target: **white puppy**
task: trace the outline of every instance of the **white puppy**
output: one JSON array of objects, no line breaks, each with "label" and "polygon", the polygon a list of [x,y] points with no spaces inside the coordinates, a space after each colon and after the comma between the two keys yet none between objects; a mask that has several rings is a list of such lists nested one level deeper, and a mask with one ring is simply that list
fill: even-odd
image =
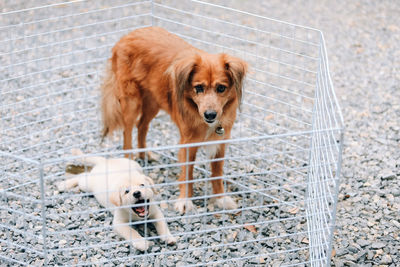
[{"label": "white puppy", "polygon": [[[152,179],[144,175],[140,166],[137,162],[124,158],[107,159],[102,157],[81,157],[82,164],[94,164],[93,169],[88,173],[83,173],[65,181],[61,182],[58,186],[59,191],[63,191],[78,186],[81,191],[88,192],[92,192],[99,203],[106,208],[122,207],[111,210],[114,216],[113,223],[114,230],[122,237],[131,241],[136,249],[143,251],[149,248],[151,242],[145,240],[138,232],[127,224],[131,221],[138,221],[147,219],[156,219],[154,223],[161,240],[171,244],[176,243],[176,238],[171,235],[164,217],[159,207],[152,203],[154,192],[152,185],[154,185]],[[73,150],[72,153],[76,155],[83,155],[80,150]]]}]

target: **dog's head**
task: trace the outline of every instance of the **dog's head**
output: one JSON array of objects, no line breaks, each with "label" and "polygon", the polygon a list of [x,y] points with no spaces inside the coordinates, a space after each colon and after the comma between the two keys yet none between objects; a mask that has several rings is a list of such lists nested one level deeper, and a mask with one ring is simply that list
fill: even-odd
[{"label": "dog's head", "polygon": [[247,71],[247,63],[240,59],[223,53],[219,54],[194,53],[188,55],[182,56],[170,67],[169,72],[173,81],[177,100],[181,113],[185,115],[185,107],[192,107],[198,111],[199,115],[203,118],[206,124],[213,125],[219,121],[224,111],[227,107],[232,105],[235,109],[241,104],[243,81]]},{"label": "dog's head", "polygon": [[153,198],[155,192],[154,189],[154,183],[152,179],[142,174],[138,174],[131,178],[129,183],[126,183],[120,186],[119,190],[110,194],[110,202],[117,206],[132,206],[131,208],[127,208],[129,213],[131,213],[133,219],[138,220],[142,219],[149,216],[150,204]]}]

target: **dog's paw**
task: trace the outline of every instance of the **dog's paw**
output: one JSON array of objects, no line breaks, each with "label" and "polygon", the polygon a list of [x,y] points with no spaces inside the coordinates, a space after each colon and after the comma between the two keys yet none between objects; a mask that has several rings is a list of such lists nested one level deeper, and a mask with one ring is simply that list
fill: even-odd
[{"label": "dog's paw", "polygon": [[146,154],[148,161],[159,161],[160,159],[160,158],[159,154],[157,154],[151,151],[148,151]]},{"label": "dog's paw", "polygon": [[162,235],[161,240],[168,244],[168,245],[172,245],[176,243],[177,241],[176,237],[173,236],[169,234],[170,235],[163,236]]},{"label": "dog's paw", "polygon": [[149,247],[153,245],[153,242],[151,241],[146,240],[143,238],[138,238],[140,239],[136,239],[132,240],[132,243],[135,249],[142,251],[145,251],[149,249]]},{"label": "dog's paw", "polygon": [[179,198],[175,204],[174,206],[176,211],[182,214],[186,213],[194,209],[194,207],[193,203],[190,199],[186,198]]},{"label": "dog's paw", "polygon": [[224,196],[224,197],[217,198],[214,200],[215,205],[220,209],[230,210],[231,209],[237,209],[238,207],[236,203],[232,198],[228,196]]},{"label": "dog's paw", "polygon": [[139,153],[135,156],[134,157],[135,161],[137,159],[144,160],[148,159],[146,160],[150,162],[159,161],[160,157],[159,155],[151,151],[146,151],[148,152],[141,152]]}]

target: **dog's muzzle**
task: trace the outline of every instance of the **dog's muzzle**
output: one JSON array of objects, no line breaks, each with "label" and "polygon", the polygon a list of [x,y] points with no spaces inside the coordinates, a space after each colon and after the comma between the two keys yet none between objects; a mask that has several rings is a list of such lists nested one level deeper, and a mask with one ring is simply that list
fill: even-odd
[{"label": "dog's muzzle", "polygon": [[[132,211],[140,217],[142,218],[148,216],[149,210],[149,200],[147,199],[138,199],[132,208]],[[141,205],[142,204],[144,205]]]}]

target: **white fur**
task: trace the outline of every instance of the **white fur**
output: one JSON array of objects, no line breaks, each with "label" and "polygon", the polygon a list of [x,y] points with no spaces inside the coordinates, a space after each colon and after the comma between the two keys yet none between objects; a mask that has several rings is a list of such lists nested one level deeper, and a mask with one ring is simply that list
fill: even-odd
[{"label": "white fur", "polygon": [[[73,178],[61,182],[58,186],[59,191],[64,191],[78,185],[81,191],[92,192],[99,203],[106,208],[112,208],[118,206],[123,206],[134,205],[136,200],[133,196],[133,192],[140,191],[143,198],[151,201],[148,210],[147,218],[157,220],[154,224],[161,239],[169,244],[176,243],[176,238],[171,235],[162,212],[158,206],[151,204],[154,193],[150,186],[154,184],[151,178],[144,175],[139,164],[132,160],[124,158],[107,159],[100,157],[82,157],[82,163],[87,164],[95,164],[92,170],[88,173],[84,173],[77,175]],[[125,239],[130,240],[135,248],[142,251],[147,250],[152,243],[147,241],[134,229],[127,225],[121,225],[127,223],[131,220],[135,221],[144,220],[145,218],[138,216],[130,207],[114,209],[113,216],[114,214],[113,224],[114,230]],[[73,150],[74,155],[82,155],[81,151]],[[129,193],[124,192],[129,189]]]},{"label": "white fur", "polygon": [[178,198],[177,201],[174,206],[176,211],[177,211],[181,214],[187,213],[188,212],[194,209],[194,207],[193,203],[190,199],[184,198]]},{"label": "white fur", "polygon": [[217,207],[221,209],[237,209],[237,205],[235,201],[229,196],[222,196],[224,197],[216,198],[215,197],[214,202]]},{"label": "white fur", "polygon": [[221,145],[206,145],[208,146],[204,146],[205,151],[208,158],[212,159],[215,158],[215,157],[219,150],[220,146]]}]

